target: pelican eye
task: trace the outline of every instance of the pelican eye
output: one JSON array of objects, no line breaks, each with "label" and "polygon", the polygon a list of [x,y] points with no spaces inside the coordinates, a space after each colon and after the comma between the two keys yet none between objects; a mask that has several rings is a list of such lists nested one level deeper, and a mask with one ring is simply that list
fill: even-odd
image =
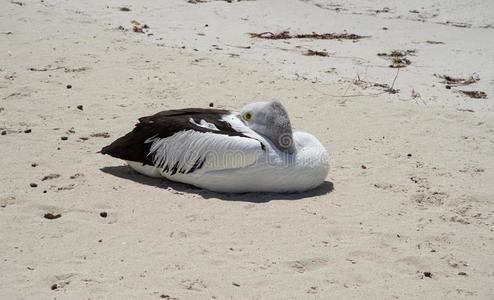
[{"label": "pelican eye", "polygon": [[252,118],[252,113],[248,112],[247,112],[243,114],[243,118],[246,120],[251,120]]}]

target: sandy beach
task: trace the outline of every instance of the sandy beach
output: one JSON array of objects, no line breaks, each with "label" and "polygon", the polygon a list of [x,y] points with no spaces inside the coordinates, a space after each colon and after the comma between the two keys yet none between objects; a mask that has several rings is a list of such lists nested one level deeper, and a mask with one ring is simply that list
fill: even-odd
[{"label": "sandy beach", "polygon": [[[0,1],[0,238],[0,299],[490,299],[494,298],[494,80],[494,37],[492,5],[473,0],[470,12],[459,1],[416,4],[358,1],[349,4],[326,1],[198,1],[90,1],[86,3],[61,1]],[[294,130],[308,132],[317,137],[330,153],[331,168],[325,183],[313,191],[297,194],[220,194],[137,174],[121,161],[96,152],[133,128],[138,118],[168,109],[191,107],[210,107],[238,110],[250,102],[279,99],[288,110]],[[357,34],[361,39],[308,39],[295,36],[314,33]],[[254,38],[248,33],[280,33],[287,30],[291,39]],[[474,92],[474,99],[461,91]],[[305,56],[311,50],[320,53]]]}]

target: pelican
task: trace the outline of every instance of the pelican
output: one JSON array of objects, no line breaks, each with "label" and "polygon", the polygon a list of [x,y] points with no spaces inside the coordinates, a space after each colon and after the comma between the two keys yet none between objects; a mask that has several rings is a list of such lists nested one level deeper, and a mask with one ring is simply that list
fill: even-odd
[{"label": "pelican", "polygon": [[315,188],[324,182],[329,170],[328,152],[312,134],[301,132],[293,132],[288,114],[279,100],[247,104],[240,112],[218,109],[191,108],[165,111],[141,118],[132,131],[102,149],[101,153],[125,160],[131,168],[142,174],[188,184],[211,191],[236,193],[253,192],[302,192]]}]

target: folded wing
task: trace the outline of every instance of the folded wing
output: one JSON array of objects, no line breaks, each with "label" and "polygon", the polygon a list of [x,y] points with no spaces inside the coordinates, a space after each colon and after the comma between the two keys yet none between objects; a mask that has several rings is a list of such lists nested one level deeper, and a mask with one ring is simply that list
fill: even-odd
[{"label": "folded wing", "polygon": [[230,111],[209,109],[185,109],[160,112],[152,116],[140,118],[133,131],[115,141],[102,149],[101,153],[110,155],[125,160],[139,162],[145,165],[153,165],[161,168],[170,175],[177,173],[190,173],[200,169],[204,171],[237,168],[248,166],[256,162],[263,153],[263,146],[261,142],[251,137],[246,136],[238,128],[234,129],[223,117]]}]

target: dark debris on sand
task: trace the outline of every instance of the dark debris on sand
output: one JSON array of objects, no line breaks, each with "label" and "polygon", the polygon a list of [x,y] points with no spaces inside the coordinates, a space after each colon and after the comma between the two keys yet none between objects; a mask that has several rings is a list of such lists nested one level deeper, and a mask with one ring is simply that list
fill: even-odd
[{"label": "dark debris on sand", "polygon": [[470,98],[479,99],[485,99],[487,98],[487,94],[485,92],[481,91],[470,91],[460,90],[460,92],[470,97]]},{"label": "dark debris on sand", "polygon": [[464,86],[472,84],[480,80],[480,77],[476,74],[475,73],[466,78],[452,77],[454,76],[434,74],[437,77],[442,79],[444,80],[440,83],[446,84],[451,87],[452,86]]},{"label": "dark debris on sand", "polygon": [[130,22],[135,25],[133,27],[133,32],[140,33],[146,33],[150,27],[146,24],[141,25],[140,23],[134,20]]},{"label": "dark debris on sand", "polygon": [[363,36],[355,34],[341,33],[340,34],[334,33],[328,33],[320,34],[313,32],[310,34],[290,34],[289,31],[284,31],[279,33],[266,32],[258,33],[249,33],[251,38],[273,39],[277,40],[278,39],[323,39],[327,40],[338,39],[340,40],[345,39],[352,40],[356,40],[364,38],[368,38],[370,36]]},{"label": "dark debris on sand", "polygon": [[107,132],[101,132],[99,133],[94,133],[90,134],[91,137],[95,137],[108,138],[110,137],[110,134]]},{"label": "dark debris on sand", "polygon": [[444,42],[438,41],[427,40],[426,43],[429,44],[444,44]]},{"label": "dark debris on sand", "polygon": [[50,180],[55,179],[61,177],[61,175],[59,174],[53,173],[48,175],[47,175],[42,178],[42,181]]},{"label": "dark debris on sand", "polygon": [[45,213],[44,216],[45,219],[54,220],[52,219],[57,219],[61,217],[61,214]]},{"label": "dark debris on sand", "polygon": [[411,64],[411,61],[407,58],[395,58],[392,60],[392,64],[389,65],[389,67],[394,68],[402,68],[407,66]]},{"label": "dark debris on sand", "polygon": [[317,51],[309,49],[302,55],[307,56],[324,56],[324,57],[329,55],[328,52],[324,51]]},{"label": "dark debris on sand", "polygon": [[391,63],[388,67],[395,68],[402,68],[407,66],[411,64],[412,62],[406,56],[415,54],[416,50],[394,50],[389,53],[383,52],[377,54],[378,56],[386,58],[391,59]]},{"label": "dark debris on sand", "polygon": [[10,1],[11,4],[14,4],[19,6],[23,6],[26,5],[22,2],[18,1]]},{"label": "dark debris on sand", "polygon": [[404,57],[408,55],[412,55],[416,53],[416,50],[412,50],[408,49],[410,50],[394,50],[389,53],[385,53],[385,52],[376,54],[379,56],[392,57]]},{"label": "dark debris on sand", "polygon": [[384,92],[392,94],[396,94],[400,92],[400,89],[396,89],[389,85],[385,83],[379,83],[362,80],[361,80],[359,76],[357,78],[353,80],[353,84],[354,84],[364,89],[366,89],[370,87],[377,88],[381,88]]}]

